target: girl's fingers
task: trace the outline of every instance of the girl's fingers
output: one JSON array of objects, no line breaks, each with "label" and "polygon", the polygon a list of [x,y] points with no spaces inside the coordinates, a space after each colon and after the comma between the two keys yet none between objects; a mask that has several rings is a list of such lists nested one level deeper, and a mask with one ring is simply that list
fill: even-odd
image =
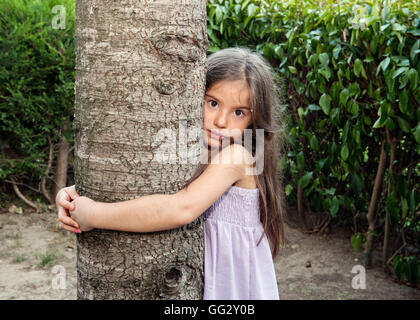
[{"label": "girl's fingers", "polygon": [[75,185],[72,186],[67,188],[66,189],[67,194],[68,194],[73,200],[77,198],[78,196],[79,198],[79,194],[76,192]]},{"label": "girl's fingers", "polygon": [[58,207],[60,207],[60,206],[68,210],[74,210],[74,204],[68,201],[70,200],[68,196],[63,196],[59,198],[57,202]]},{"label": "girl's fingers", "polygon": [[59,207],[58,210],[59,210],[58,215],[59,220],[61,223],[73,228],[79,229],[79,226],[76,221],[75,221],[68,216],[66,211],[61,207]]},{"label": "girl's fingers", "polygon": [[61,229],[76,233],[80,233],[80,230],[76,228],[74,228],[68,225],[64,224],[60,222],[59,227]]}]

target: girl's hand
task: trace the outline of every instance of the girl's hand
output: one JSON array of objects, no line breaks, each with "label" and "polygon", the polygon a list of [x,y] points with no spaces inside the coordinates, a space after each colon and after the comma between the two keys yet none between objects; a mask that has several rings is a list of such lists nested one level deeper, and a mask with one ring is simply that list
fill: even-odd
[{"label": "girl's hand", "polygon": [[77,222],[80,227],[80,230],[85,231],[89,231],[93,229],[92,220],[92,212],[95,205],[95,201],[87,197],[82,196],[75,199],[72,204],[74,204],[75,208],[73,211],[71,208],[70,212],[71,218]]},{"label": "girl's hand", "polygon": [[63,188],[57,193],[56,198],[56,204],[58,211],[58,219],[60,223],[60,228],[67,230],[71,232],[80,233],[80,228],[76,221],[70,218],[69,210],[74,208],[74,204],[70,202],[70,201],[75,199],[79,197],[79,196],[75,189],[75,185]]}]

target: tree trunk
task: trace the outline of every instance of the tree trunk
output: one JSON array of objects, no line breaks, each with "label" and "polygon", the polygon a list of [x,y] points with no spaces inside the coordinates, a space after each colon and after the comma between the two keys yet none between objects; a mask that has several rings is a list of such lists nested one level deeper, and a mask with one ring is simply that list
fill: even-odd
[{"label": "tree trunk", "polygon": [[[198,167],[179,160],[171,164],[154,161],[161,144],[156,137],[161,128],[172,130],[171,141],[188,149],[195,141],[182,141],[180,126],[202,128],[202,110],[205,85],[205,61],[208,44],[206,32],[206,6],[203,0],[146,0],[140,1],[76,0],[76,102],[74,127],[75,131],[75,180],[77,192],[99,201],[110,202],[132,199],[144,195],[158,193],[172,194],[179,190]],[[78,235],[77,269],[78,275],[78,299],[201,299],[203,288],[203,257],[204,247],[202,217],[189,225],[175,230],[144,234],[99,230],[95,230]],[[172,150],[175,157],[180,153]]]},{"label": "tree trunk", "polygon": [[367,244],[366,248],[365,259],[366,267],[372,267],[372,256],[375,238],[374,234],[376,227],[376,216],[375,214],[377,202],[379,198],[381,191],[386,163],[386,153],[384,148],[387,141],[383,140],[381,146],[381,150],[378,165],[377,173],[375,179],[374,187],[372,193],[367,216],[368,225]]},{"label": "tree trunk", "polygon": [[[387,140],[390,147],[389,175],[388,185],[387,190],[387,196],[391,196],[392,188],[391,182],[395,184],[396,182],[393,165],[395,160],[395,155],[396,151],[397,141],[394,137],[393,138],[386,127]],[[386,210],[385,222],[384,229],[384,237],[382,257],[382,261],[384,265],[387,263],[388,257],[388,248],[390,228],[390,214],[388,210]]]},{"label": "tree trunk", "polygon": [[68,157],[69,151],[69,144],[65,136],[65,132],[69,129],[70,121],[66,121],[63,125],[61,129],[61,136],[58,145],[57,164],[55,173],[54,178],[55,186],[54,186],[52,199],[56,199],[55,198],[59,190],[65,187],[67,182]]}]

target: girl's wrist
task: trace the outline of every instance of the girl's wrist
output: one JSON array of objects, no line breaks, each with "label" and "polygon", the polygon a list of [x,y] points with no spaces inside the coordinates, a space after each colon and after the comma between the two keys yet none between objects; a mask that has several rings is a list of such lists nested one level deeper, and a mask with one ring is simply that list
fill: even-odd
[{"label": "girl's wrist", "polygon": [[99,208],[100,203],[95,201],[91,199],[91,203],[89,204],[89,208],[88,213],[89,211],[88,218],[88,224],[93,228],[97,228],[98,222],[98,216]]}]

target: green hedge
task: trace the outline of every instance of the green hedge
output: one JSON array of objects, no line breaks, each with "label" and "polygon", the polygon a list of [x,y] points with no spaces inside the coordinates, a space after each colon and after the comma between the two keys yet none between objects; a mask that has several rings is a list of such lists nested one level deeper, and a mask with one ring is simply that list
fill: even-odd
[{"label": "green hedge", "polygon": [[[49,154],[49,137],[52,143],[57,143],[61,135],[60,131],[63,123],[73,115],[74,93],[75,42],[74,37],[74,0],[9,0],[0,2],[0,146],[2,153],[0,164],[0,181],[10,176],[14,176],[18,180],[36,186],[46,171]],[[66,12],[65,30],[53,28],[54,17],[60,12],[52,10],[55,5],[64,5]],[[70,131],[65,133],[71,141],[73,135]]]}]

